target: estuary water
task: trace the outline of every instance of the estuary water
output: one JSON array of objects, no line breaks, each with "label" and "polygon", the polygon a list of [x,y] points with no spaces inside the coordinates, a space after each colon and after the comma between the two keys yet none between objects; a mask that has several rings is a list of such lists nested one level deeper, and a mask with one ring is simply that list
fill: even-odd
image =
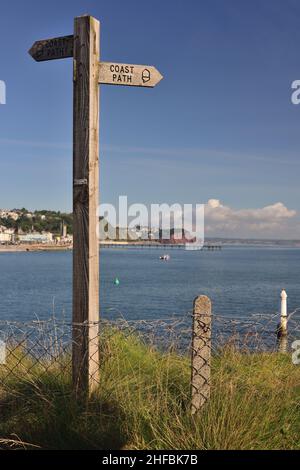
[{"label": "estuary water", "polygon": [[[194,297],[201,294],[207,294],[212,300],[214,313],[234,317],[248,316],[254,313],[276,313],[279,309],[280,292],[284,287],[288,294],[288,308],[290,312],[300,306],[300,249],[277,247],[225,247],[220,251],[188,251],[175,249],[167,251],[152,248],[142,249],[102,249],[100,257],[100,283],[101,315],[106,318],[114,318],[122,316],[129,320],[142,319],[162,319],[172,316],[181,317],[191,310]],[[0,320],[30,321],[36,318],[47,319],[54,314],[59,319],[71,320],[72,251],[64,252],[34,252],[0,253]],[[159,256],[165,253],[170,254],[170,261],[160,261]],[[114,284],[115,277],[119,279],[119,285]]]}]

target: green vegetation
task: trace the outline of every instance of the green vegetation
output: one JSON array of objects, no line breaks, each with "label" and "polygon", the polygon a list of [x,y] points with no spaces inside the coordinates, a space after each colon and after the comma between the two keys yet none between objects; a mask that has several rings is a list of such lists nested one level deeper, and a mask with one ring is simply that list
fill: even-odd
[{"label": "green vegetation", "polygon": [[[63,373],[57,363],[50,364],[48,372],[41,374],[42,366],[33,365],[29,357],[22,361],[22,365],[17,365],[19,352],[14,357],[16,367],[5,388],[0,389],[0,447],[5,448],[83,449],[252,449],[300,449],[300,367],[293,365],[288,355],[266,353],[242,354],[231,348],[225,349],[213,358],[212,371],[212,397],[197,418],[192,419],[189,414],[189,386],[190,374],[188,358],[180,356],[173,352],[159,353],[152,347],[143,344],[138,338],[115,332],[101,345],[102,355],[101,376],[99,388],[85,407],[70,398],[70,375],[68,371]],[[0,383],[4,373],[0,365]]]},{"label": "green vegetation", "polygon": [[24,208],[16,211],[20,217],[16,220],[10,217],[0,218],[0,225],[1,225],[7,228],[12,228],[17,230],[21,230],[25,233],[30,232],[33,228],[33,231],[42,232],[50,232],[54,234],[61,234],[61,225],[63,221],[67,226],[67,230],[68,234],[73,234],[73,215],[68,213],[63,213],[54,211],[46,210],[36,211],[32,213],[32,217],[27,216],[29,212]]}]

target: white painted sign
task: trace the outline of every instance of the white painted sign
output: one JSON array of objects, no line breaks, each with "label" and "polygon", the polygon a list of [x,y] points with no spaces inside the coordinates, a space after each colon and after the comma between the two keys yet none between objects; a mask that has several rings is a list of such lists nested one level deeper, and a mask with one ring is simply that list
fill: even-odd
[{"label": "white painted sign", "polygon": [[154,87],[160,82],[163,77],[157,69],[153,66],[129,64],[109,62],[99,62],[99,84],[123,85],[128,86],[151,87]]}]

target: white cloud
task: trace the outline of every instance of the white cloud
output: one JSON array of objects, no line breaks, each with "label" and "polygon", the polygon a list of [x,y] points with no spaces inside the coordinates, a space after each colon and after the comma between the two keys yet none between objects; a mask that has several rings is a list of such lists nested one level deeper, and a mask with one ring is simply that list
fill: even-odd
[{"label": "white cloud", "polygon": [[205,207],[205,230],[206,236],[257,238],[299,238],[299,219],[296,210],[288,209],[282,202],[278,202],[271,205],[260,208],[240,209],[235,209],[222,204],[218,199],[210,199]]}]

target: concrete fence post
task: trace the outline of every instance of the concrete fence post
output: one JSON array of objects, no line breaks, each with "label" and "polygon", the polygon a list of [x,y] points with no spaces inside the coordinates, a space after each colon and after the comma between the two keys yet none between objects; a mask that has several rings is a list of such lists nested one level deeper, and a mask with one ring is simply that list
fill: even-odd
[{"label": "concrete fence post", "polygon": [[288,321],[287,310],[287,294],[285,290],[282,290],[281,295],[281,311],[280,322],[277,329],[278,348],[279,352],[286,352],[287,350],[287,325]]},{"label": "concrete fence post", "polygon": [[210,397],[210,380],[211,358],[211,300],[206,296],[199,296],[195,298],[193,308],[193,320],[192,343],[191,372],[191,414],[193,415],[198,412]]}]

